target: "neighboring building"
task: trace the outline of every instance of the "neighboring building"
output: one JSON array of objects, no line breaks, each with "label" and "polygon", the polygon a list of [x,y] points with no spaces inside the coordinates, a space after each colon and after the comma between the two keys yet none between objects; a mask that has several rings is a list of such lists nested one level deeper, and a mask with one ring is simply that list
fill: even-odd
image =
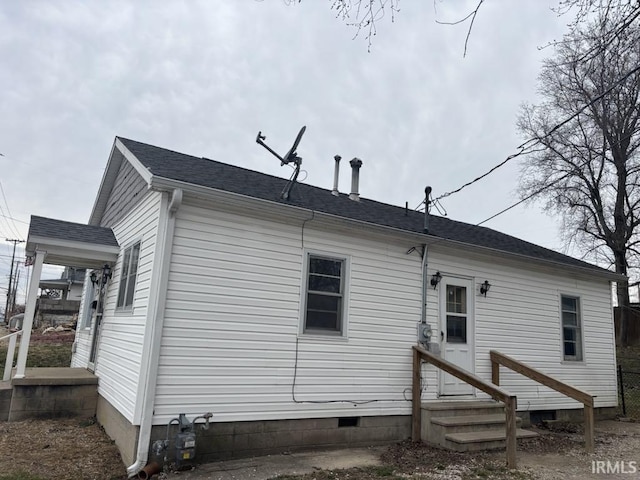
[{"label": "neighboring building", "polygon": [[77,320],[86,272],[86,268],[65,267],[59,279],[47,279],[39,281],[39,286],[41,294],[38,300],[36,317],[34,324],[37,326],[68,324],[74,323]]},{"label": "neighboring building", "polygon": [[[209,459],[318,445],[357,444],[397,440],[410,436],[412,347],[417,341],[417,325],[423,318],[433,329],[432,341],[446,358],[490,381],[489,349],[498,350],[597,396],[596,407],[615,407],[617,400],[611,282],[621,278],[611,272],[484,227],[478,227],[369,200],[299,183],[292,187],[288,200],[282,199],[288,180],[116,137],[88,226],[33,217],[26,251],[37,261],[75,262],[84,255],[88,266],[110,265],[113,272],[101,303],[100,284],[86,279],[72,366],[93,369],[99,378],[98,420],[115,440],[132,474],[145,465],[152,440],[164,437],[167,422],[184,412],[189,418],[211,411],[214,423],[203,458]],[[576,409],[582,405],[516,374],[504,372],[500,384],[517,395],[519,411]],[[422,400],[480,399],[486,396],[427,365],[422,371]]]}]

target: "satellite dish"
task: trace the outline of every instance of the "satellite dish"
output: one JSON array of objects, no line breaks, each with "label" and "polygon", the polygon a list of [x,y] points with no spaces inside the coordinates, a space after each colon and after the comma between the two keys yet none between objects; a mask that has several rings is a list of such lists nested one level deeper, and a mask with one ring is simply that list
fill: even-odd
[{"label": "satellite dish", "polygon": [[296,151],[302,137],[306,130],[306,126],[303,126],[300,130],[292,146],[283,158],[265,143],[263,142],[267,138],[260,130],[256,138],[256,142],[265,148],[273,155],[281,161],[281,166],[294,162],[295,168],[292,176],[282,193],[281,196],[284,200],[288,200],[293,186],[297,180],[300,171],[300,167],[302,162],[302,158],[298,156]]},{"label": "satellite dish", "polygon": [[263,142],[266,138],[260,130],[255,141],[266,149],[273,155],[281,161],[281,165],[288,164],[292,162],[296,164],[296,165],[300,165],[302,160],[297,154],[296,150],[306,129],[306,126],[303,126],[299,132],[291,148],[284,157],[282,157],[267,145]]},{"label": "satellite dish", "polygon": [[301,159],[297,155],[296,150],[300,142],[302,137],[306,130],[306,126],[303,126],[300,130],[291,148],[287,153],[282,159],[282,165],[290,163],[292,161],[297,164]]}]

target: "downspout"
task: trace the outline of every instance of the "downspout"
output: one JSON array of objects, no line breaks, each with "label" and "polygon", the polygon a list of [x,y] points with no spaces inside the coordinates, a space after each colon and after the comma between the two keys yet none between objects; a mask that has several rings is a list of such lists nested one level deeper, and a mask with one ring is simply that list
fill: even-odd
[{"label": "downspout", "polygon": [[174,189],[165,213],[161,209],[159,225],[162,229],[156,249],[153,272],[158,280],[153,291],[150,296],[149,307],[150,311],[147,318],[147,325],[145,331],[145,341],[142,354],[141,377],[142,388],[140,393],[139,430],[135,462],[127,468],[127,473],[131,478],[140,472],[145,466],[148,460],[149,445],[151,436],[158,367],[166,301],[166,295],[175,227],[175,216],[182,203],[183,193],[182,189]]}]

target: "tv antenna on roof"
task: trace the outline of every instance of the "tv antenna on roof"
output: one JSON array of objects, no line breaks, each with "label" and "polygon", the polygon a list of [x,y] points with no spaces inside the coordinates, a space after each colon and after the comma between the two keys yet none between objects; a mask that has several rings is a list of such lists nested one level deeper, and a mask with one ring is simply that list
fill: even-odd
[{"label": "tv antenna on roof", "polygon": [[300,130],[290,150],[282,157],[265,143],[263,142],[267,138],[260,130],[256,138],[256,142],[265,148],[273,155],[281,161],[281,166],[291,163],[295,165],[294,171],[288,183],[285,187],[281,195],[284,200],[288,200],[291,190],[297,179],[300,171],[300,167],[302,162],[302,158],[298,156],[296,150],[307,127],[303,126]]}]

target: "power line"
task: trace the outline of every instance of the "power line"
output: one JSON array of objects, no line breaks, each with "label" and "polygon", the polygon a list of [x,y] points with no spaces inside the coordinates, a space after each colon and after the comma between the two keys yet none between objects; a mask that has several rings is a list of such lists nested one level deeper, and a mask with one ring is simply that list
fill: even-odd
[{"label": "power line", "polygon": [[17,227],[10,211],[9,207],[2,184],[1,180],[0,183],[0,191],[5,204],[8,216],[4,218],[10,218],[14,228],[14,232],[17,234],[16,236],[20,237],[18,228]]},{"label": "power line", "polygon": [[640,71],[640,65],[629,71],[621,77],[610,87],[592,99],[574,113],[562,121],[557,124],[541,137],[531,138],[526,141],[517,147],[518,152],[510,155],[504,160],[483,174],[468,182],[456,189],[445,193],[435,198],[434,201],[448,197],[481,180],[489,175],[515,158],[532,152],[532,148],[539,144],[545,139],[549,137],[558,130],[573,120],[593,104],[607,95],[631,76]]},{"label": "power line", "polygon": [[525,202],[535,196],[541,193],[545,190],[553,186],[568,177],[571,174],[565,174],[552,182],[533,192],[529,195],[515,203],[497,213],[482,221],[476,224],[477,227],[514,208],[519,205]]}]

